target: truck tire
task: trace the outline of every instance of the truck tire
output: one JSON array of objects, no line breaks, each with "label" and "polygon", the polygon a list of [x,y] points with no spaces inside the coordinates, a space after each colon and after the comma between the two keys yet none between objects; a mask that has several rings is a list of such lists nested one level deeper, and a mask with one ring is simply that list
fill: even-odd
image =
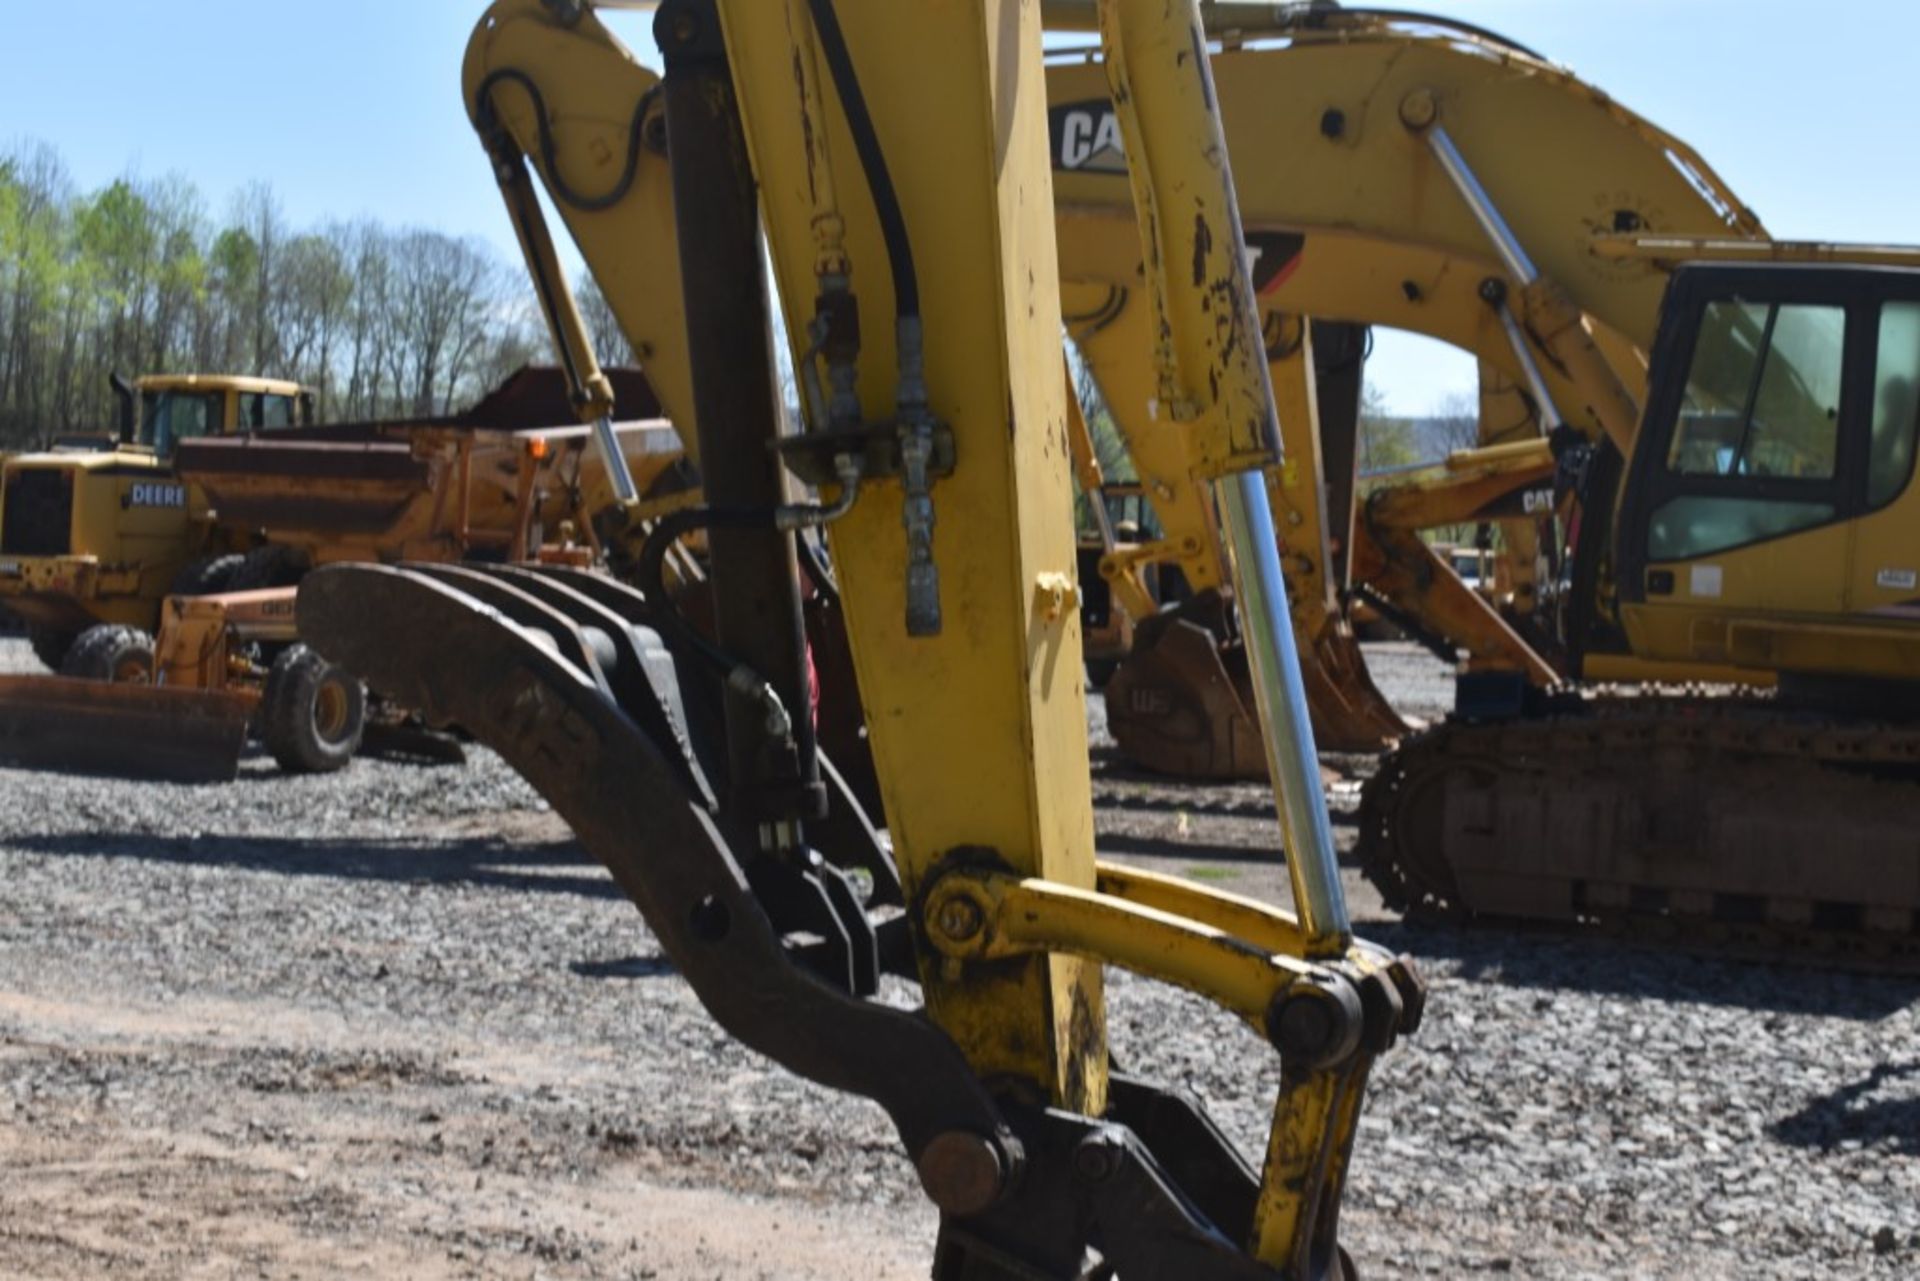
[{"label": "truck tire", "polygon": [[197,559],[186,566],[175,576],[168,594],[180,596],[200,596],[215,595],[228,591],[235,574],[247,558],[241,554],[225,554]]},{"label": "truck tire", "polygon": [[146,632],[133,626],[114,624],[100,624],[83,631],[66,653],[60,668],[60,675],[72,678],[127,683],[147,684],[152,682],[154,662],[154,639]]},{"label": "truck tire", "polygon": [[307,567],[302,556],[291,548],[273,545],[258,548],[241,556],[229,576],[225,590],[235,592],[294,586],[298,584]]},{"label": "truck tire", "polygon": [[359,749],[365,729],[366,693],[360,681],[304,644],[294,644],[274,659],[265,682],[261,706],[262,739],[281,768],[290,773],[327,773],[345,768]]},{"label": "truck tire", "polygon": [[53,672],[60,672],[66,657],[77,638],[77,633],[61,628],[30,626],[28,630],[28,639],[33,652],[40,662]]}]

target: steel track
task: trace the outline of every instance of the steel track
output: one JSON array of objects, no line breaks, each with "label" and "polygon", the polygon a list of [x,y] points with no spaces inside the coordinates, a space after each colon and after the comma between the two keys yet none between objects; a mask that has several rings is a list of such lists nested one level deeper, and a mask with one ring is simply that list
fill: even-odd
[{"label": "steel track", "polygon": [[1787,709],[1765,699],[1700,696],[1621,697],[1601,695],[1549,716],[1492,724],[1449,722],[1424,731],[1387,756],[1362,793],[1357,857],[1388,905],[1418,920],[1543,923],[1691,949],[1876,972],[1920,973],[1920,725],[1853,721]]}]

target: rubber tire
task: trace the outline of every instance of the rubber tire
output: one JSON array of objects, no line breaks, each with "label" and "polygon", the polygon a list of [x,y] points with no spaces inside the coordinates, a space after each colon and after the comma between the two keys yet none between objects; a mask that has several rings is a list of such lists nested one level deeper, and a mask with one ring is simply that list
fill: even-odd
[{"label": "rubber tire", "polygon": [[[60,669],[60,675],[70,678],[145,684],[152,682],[155,646],[153,637],[142,629],[121,624],[99,624],[81,633],[67,652]],[[130,667],[143,670],[143,674],[136,676],[128,674]]]},{"label": "rubber tire", "polygon": [[57,673],[61,671],[65,659],[78,637],[78,633],[64,629],[29,625],[27,638],[35,656],[48,670]]},{"label": "rubber tire", "polygon": [[201,558],[188,564],[175,576],[168,594],[179,596],[204,596],[220,594],[230,590],[233,578],[245,561],[245,555],[234,553]]},{"label": "rubber tire", "polygon": [[268,545],[244,554],[229,576],[225,590],[235,592],[296,586],[304,575],[307,568],[302,557],[291,548]]},{"label": "rubber tire", "polygon": [[[261,706],[262,738],[268,750],[286,773],[327,773],[345,769],[359,749],[366,727],[366,694],[363,684],[304,644],[293,644],[274,659],[265,682]],[[340,724],[329,731],[318,723],[322,698],[330,693],[345,701],[336,708]]]}]

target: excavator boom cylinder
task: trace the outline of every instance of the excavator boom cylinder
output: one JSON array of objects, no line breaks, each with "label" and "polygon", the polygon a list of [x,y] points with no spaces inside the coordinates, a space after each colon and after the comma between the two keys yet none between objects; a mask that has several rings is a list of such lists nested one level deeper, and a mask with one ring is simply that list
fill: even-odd
[{"label": "excavator boom cylinder", "polygon": [[1165,407],[1175,419],[1192,418],[1203,440],[1232,442],[1232,449],[1202,452],[1203,464],[1221,468],[1216,494],[1226,532],[1266,753],[1280,811],[1292,887],[1310,955],[1340,954],[1352,939],[1337,869],[1297,647],[1294,641],[1264,470],[1278,459],[1280,432],[1245,239],[1198,6],[1131,0],[1108,0],[1102,7],[1102,33],[1110,85],[1125,137],[1155,306],[1160,312],[1162,383],[1181,402]]},{"label": "excavator boom cylinder", "polygon": [[776,511],[788,504],[789,484],[773,446],[779,437],[782,411],[774,374],[771,317],[758,202],[717,13],[709,5],[667,3],[654,27],[667,66],[663,87],[678,232],[682,254],[703,269],[685,278],[684,305],[692,360],[694,409],[701,440],[718,645],[769,687],[786,711],[784,734],[771,728],[765,699],[729,680],[727,718],[732,790],[736,801],[784,845],[798,842],[791,824],[824,814],[811,716],[812,695],[793,535],[776,526]]}]

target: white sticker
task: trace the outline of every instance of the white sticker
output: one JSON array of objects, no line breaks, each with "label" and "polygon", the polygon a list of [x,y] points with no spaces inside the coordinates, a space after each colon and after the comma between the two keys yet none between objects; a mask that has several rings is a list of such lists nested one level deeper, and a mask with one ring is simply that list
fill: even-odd
[{"label": "white sticker", "polygon": [[1696,565],[1691,567],[1689,589],[1692,596],[1698,598],[1717,598],[1722,595],[1723,585],[1722,567],[1715,565]]},{"label": "white sticker", "polygon": [[1876,576],[1876,585],[1881,588],[1891,590],[1914,590],[1920,578],[1914,569],[1900,569],[1884,568],[1879,570]]}]

